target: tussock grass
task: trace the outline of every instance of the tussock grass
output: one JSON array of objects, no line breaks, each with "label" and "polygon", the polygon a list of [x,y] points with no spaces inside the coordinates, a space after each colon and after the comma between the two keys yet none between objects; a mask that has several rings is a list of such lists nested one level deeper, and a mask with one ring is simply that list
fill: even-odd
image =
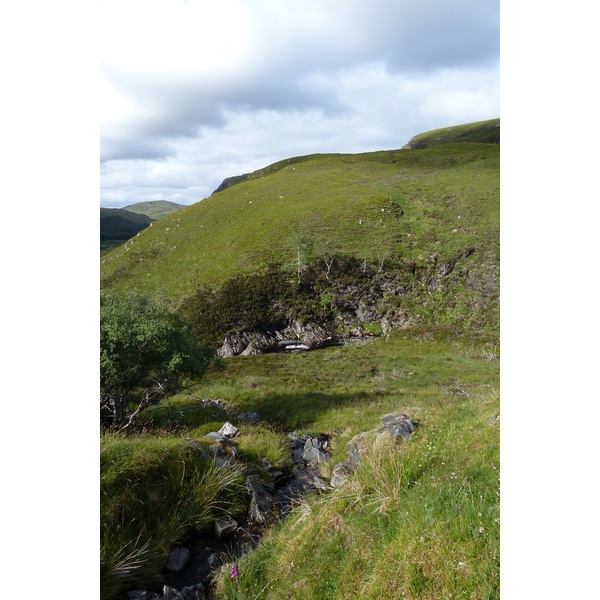
[{"label": "tussock grass", "polygon": [[163,581],[163,563],[170,548],[191,527],[201,527],[210,524],[218,515],[239,513],[244,509],[245,499],[242,470],[235,467],[222,467],[209,460],[203,459],[197,449],[180,437],[166,436],[144,436],[122,437],[114,435],[104,435],[101,441],[101,595],[104,600],[116,599],[121,592],[137,585],[150,589]]}]

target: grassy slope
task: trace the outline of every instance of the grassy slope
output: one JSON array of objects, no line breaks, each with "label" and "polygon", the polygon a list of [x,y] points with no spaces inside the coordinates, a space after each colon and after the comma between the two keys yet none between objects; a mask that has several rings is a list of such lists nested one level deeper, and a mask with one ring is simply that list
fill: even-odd
[{"label": "grassy slope", "polygon": [[[303,432],[328,433],[334,457],[322,467],[324,476],[330,475],[333,465],[348,458],[346,443],[355,435],[378,428],[382,414],[402,410],[420,423],[411,442],[394,450],[380,438],[351,482],[335,492],[308,498],[289,520],[272,529],[254,554],[239,561],[240,581],[231,582],[226,564],[218,581],[219,598],[440,598],[444,597],[499,598],[499,425],[489,425],[488,418],[499,411],[499,350],[465,334],[457,337],[440,328],[419,328],[361,345],[297,354],[276,354],[229,359],[225,372],[214,371],[190,393],[183,393],[144,413],[151,432],[154,426],[198,439],[233,417],[199,406],[198,398],[218,398],[237,411],[256,410],[267,420],[261,429],[241,426],[243,453],[247,460],[266,455],[275,463],[286,464],[284,432],[298,427]],[[190,292],[199,283],[220,283],[236,272],[251,273],[272,260],[291,261],[287,238],[296,232],[329,237],[342,251],[376,260],[376,249],[389,240],[403,260],[426,261],[431,254],[449,257],[469,246],[497,263],[499,246],[499,146],[461,142],[417,150],[402,150],[355,155],[320,155],[284,161],[249,176],[247,180],[154,224],[124,248],[113,251],[102,269],[103,283],[124,291],[133,287],[151,291],[162,288],[175,299]],[[154,485],[131,465],[131,471],[142,492],[149,493]],[[148,539],[164,540],[160,528],[155,536],[148,525]],[[117,498],[121,490],[107,489],[107,495]],[[113,598],[109,583],[102,597]],[[184,429],[172,431],[173,420]],[[374,433],[364,435],[373,443]]]},{"label": "grassy slope", "polygon": [[499,242],[499,151],[498,145],[458,143],[422,150],[401,150],[352,155],[320,155],[273,169],[264,176],[257,176],[166,217],[141,233],[126,249],[120,248],[106,255],[101,270],[101,284],[123,290],[135,287],[150,292],[161,288],[174,299],[189,294],[197,285],[219,284],[235,273],[252,273],[272,262],[289,263],[295,257],[287,241],[298,231],[318,241],[327,240],[342,252],[376,261],[377,248],[388,243],[403,260],[421,263],[432,253],[449,258],[468,247],[476,247],[497,253]]},{"label": "grassy slope", "polygon": [[496,144],[500,143],[500,118],[457,126],[437,129],[420,134],[411,139],[405,148],[418,147],[423,148],[437,146],[443,144],[459,142],[489,143]]},{"label": "grassy slope", "polygon": [[[323,474],[330,477],[333,465],[348,458],[347,442],[358,434],[378,429],[382,414],[403,410],[420,424],[410,443],[393,450],[383,438],[350,483],[337,491],[307,499],[292,518],[274,529],[264,540],[256,553],[239,561],[243,597],[253,598],[265,587],[263,598],[399,598],[440,598],[452,593],[453,597],[499,598],[499,425],[488,425],[488,418],[499,411],[499,359],[497,347],[447,335],[442,330],[421,331],[377,339],[370,344],[296,354],[278,354],[230,359],[225,372],[214,372],[191,394],[182,394],[172,399],[169,408],[156,408],[147,415],[164,424],[165,416],[198,406],[195,396],[222,399],[237,411],[256,410],[279,432],[299,428],[302,433],[329,433],[333,456],[323,467]],[[175,418],[189,423],[198,438],[223,422],[198,408]],[[227,565],[219,582],[220,598],[238,598],[238,588],[230,582]],[[371,443],[374,433],[365,435]],[[242,438],[248,434],[242,425]]]},{"label": "grassy slope", "polygon": [[130,212],[147,215],[154,220],[157,220],[171,213],[186,207],[186,206],[171,202],[162,200],[160,201],[139,202],[122,208]]}]

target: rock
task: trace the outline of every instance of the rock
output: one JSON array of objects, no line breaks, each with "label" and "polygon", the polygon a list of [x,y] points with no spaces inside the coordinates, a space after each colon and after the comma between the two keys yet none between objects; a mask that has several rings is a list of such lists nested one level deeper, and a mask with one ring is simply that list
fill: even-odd
[{"label": "rock", "polygon": [[331,487],[326,481],[319,477],[315,475],[312,480],[311,485],[314,489],[322,491],[330,490],[332,488]]},{"label": "rock", "polygon": [[219,558],[219,554],[215,552],[215,553],[210,554],[210,555],[207,560],[207,563],[211,568],[216,566],[218,562]]},{"label": "rock", "polygon": [[134,590],[127,593],[128,600],[159,600],[162,598],[159,594],[142,590]]},{"label": "rock", "polygon": [[228,519],[215,521],[214,526],[214,530],[219,540],[233,533],[237,530],[238,525],[236,521],[229,517]]},{"label": "rock", "polygon": [[232,438],[237,437],[240,433],[239,429],[227,421],[219,430],[218,433],[228,438]]},{"label": "rock", "polygon": [[177,590],[166,585],[163,588],[163,597],[162,595],[163,600],[185,600],[181,593]]},{"label": "rock", "polygon": [[491,416],[487,421],[489,425],[493,425],[501,423],[500,422],[500,412],[498,412]]},{"label": "rock", "polygon": [[274,507],[274,499],[255,476],[250,475],[246,479],[246,486],[250,493],[251,501],[250,499],[249,515],[252,520],[263,523],[267,522]]},{"label": "rock", "polygon": [[190,549],[183,547],[179,547],[171,551],[168,556],[166,565],[166,569],[173,574],[179,574],[185,569],[189,562],[190,558]]},{"label": "rock", "polygon": [[302,459],[308,463],[312,463],[314,464],[324,462],[328,459],[327,455],[318,448],[316,447],[311,447],[303,452]]},{"label": "rock", "polygon": [[204,596],[204,589],[203,584],[199,583],[192,586],[187,586],[181,589],[181,595],[184,600],[202,600]]},{"label": "rock", "polygon": [[259,414],[255,412],[245,412],[237,415],[238,421],[242,423],[249,423],[256,424],[260,422],[261,418]]},{"label": "rock", "polygon": [[382,418],[383,428],[377,433],[381,433],[386,430],[390,433],[392,441],[396,441],[400,437],[406,441],[409,439],[416,429],[415,425],[411,419],[407,415],[399,413],[388,415]]},{"label": "rock", "polygon": [[225,452],[222,446],[214,444],[216,445],[210,445],[209,449],[213,455],[213,456],[217,457],[219,456],[223,456]]},{"label": "rock", "polygon": [[335,465],[332,475],[331,480],[331,486],[336,488],[343,484],[353,472],[353,467],[347,462],[343,462]]},{"label": "rock", "polygon": [[229,438],[221,433],[215,432],[211,432],[209,433],[204,436],[212,441],[219,442],[219,443],[228,441]]}]

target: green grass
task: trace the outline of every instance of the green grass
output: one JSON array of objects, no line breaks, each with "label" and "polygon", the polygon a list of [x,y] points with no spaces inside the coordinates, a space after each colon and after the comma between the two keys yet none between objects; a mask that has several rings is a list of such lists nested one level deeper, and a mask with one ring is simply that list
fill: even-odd
[{"label": "green grass", "polygon": [[176,301],[190,294],[200,285],[220,285],[233,275],[255,273],[274,263],[291,265],[296,255],[288,242],[296,234],[301,233],[318,244],[326,240],[338,253],[367,259],[371,265],[377,265],[382,250],[398,258],[405,264],[423,265],[435,255],[446,261],[471,248],[477,248],[474,263],[497,263],[499,243],[499,145],[459,143],[420,150],[400,150],[354,155],[318,155],[243,182],[166,217],[145,230],[129,244],[106,255],[101,268],[101,284],[120,290],[136,288],[151,293],[161,288]]},{"label": "green grass", "polygon": [[493,143],[500,144],[500,118],[485,121],[438,129],[423,133],[413,137],[405,147],[420,148],[428,147],[457,142]]},{"label": "green grass", "polygon": [[240,513],[245,508],[245,493],[241,468],[222,467],[202,458],[197,448],[187,442],[183,437],[171,435],[144,435],[124,437],[107,434],[101,438],[101,594],[102,600],[113,600],[125,591],[139,585],[148,588],[158,588],[164,580],[163,568],[166,556],[172,545],[182,537],[188,528],[207,526],[219,515]]}]

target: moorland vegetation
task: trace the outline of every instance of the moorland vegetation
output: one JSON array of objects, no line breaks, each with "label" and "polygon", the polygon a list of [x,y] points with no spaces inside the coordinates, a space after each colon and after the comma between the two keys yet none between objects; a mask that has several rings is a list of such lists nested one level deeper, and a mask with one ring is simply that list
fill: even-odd
[{"label": "moorland vegetation", "polygon": [[[103,405],[127,387],[101,435],[101,569],[102,599],[118,600],[130,589],[160,590],[169,577],[163,568],[169,550],[220,516],[242,517],[248,510],[247,475],[261,475],[264,458],[285,475],[295,469],[287,439],[289,432],[326,437],[330,459],[317,466],[327,481],[335,464],[347,459],[349,441],[359,439],[366,450],[355,473],[341,487],[301,498],[289,518],[272,522],[255,550],[242,556],[220,555],[209,592],[219,598],[457,598],[499,598],[499,119],[417,135],[404,149],[355,155],[313,155],[284,161],[236,179],[209,198],[168,215],[104,257],[101,265],[102,377],[108,382]],[[293,322],[318,323],[347,343],[312,352],[276,352],[218,360],[214,353],[228,333],[283,327]],[[234,460],[214,461],[206,434],[216,431],[228,420],[240,429]],[[377,433],[383,415],[404,412],[418,424],[410,441],[393,443]],[[259,423],[247,423],[236,416],[251,411],[261,414]]]}]

